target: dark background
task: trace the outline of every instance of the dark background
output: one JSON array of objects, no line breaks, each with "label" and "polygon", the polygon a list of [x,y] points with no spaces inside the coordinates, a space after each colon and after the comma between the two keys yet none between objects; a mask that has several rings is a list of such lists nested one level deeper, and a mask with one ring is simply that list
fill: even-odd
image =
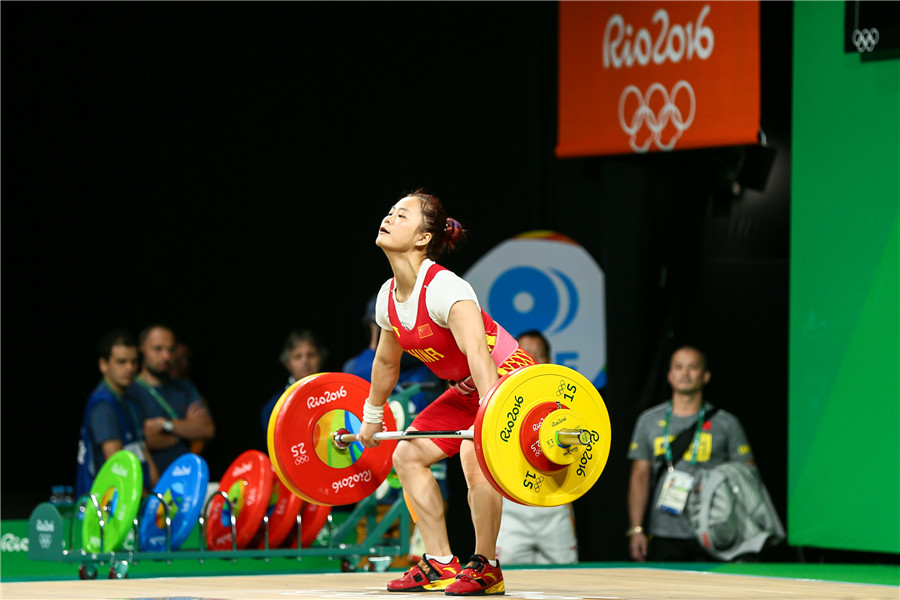
[{"label": "dark background", "polygon": [[[95,345],[103,332],[122,325],[136,332],[154,321],[169,323],[194,351],[194,380],[213,408],[219,434],[205,452],[214,478],[246,448],[265,449],[258,408],[285,383],[277,353],[288,330],[310,326],[326,339],[331,371],[368,343],[360,320],[366,301],[391,272],[374,240],[381,217],[397,197],[424,185],[470,230],[470,242],[442,263],[461,274],[493,246],[523,231],[548,228],[572,237],[591,253],[606,273],[608,384],[602,392],[613,422],[612,456],[598,484],[575,504],[582,561],[626,560],[627,445],[635,417],[645,408],[666,398],[667,355],[680,343],[691,342],[707,351],[713,376],[707,397],[742,419],[774,503],[786,524],[787,377],[792,3],[761,2],[762,130],[777,153],[773,169],[756,174],[752,158],[740,169],[740,147],[585,159],[556,159],[557,3],[4,3],[2,10],[2,517],[24,519],[55,485],[74,483],[77,438],[85,399],[98,380]],[[474,542],[458,463],[451,463],[450,532],[455,552],[467,556]],[[768,184],[733,195],[731,182],[753,184],[754,178]]]}]

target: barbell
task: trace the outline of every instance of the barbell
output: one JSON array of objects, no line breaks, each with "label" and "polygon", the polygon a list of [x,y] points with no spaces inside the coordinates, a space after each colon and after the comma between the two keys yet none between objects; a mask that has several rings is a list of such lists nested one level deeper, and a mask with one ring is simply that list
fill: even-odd
[{"label": "barbell", "polygon": [[454,437],[474,440],[476,456],[488,482],[502,495],[523,505],[552,506],[569,503],[582,496],[596,483],[610,457],[611,429],[607,409],[597,389],[579,372],[561,365],[543,364],[519,368],[501,377],[487,393],[476,415],[474,430],[454,431],[397,431],[392,411],[384,411],[383,431],[373,436],[382,442],[375,448],[365,448],[357,440],[364,402],[370,390],[368,381],[347,373],[319,373],[297,381],[286,390],[276,404],[269,421],[267,442],[273,468],[286,487],[306,501],[324,505],[352,504],[374,493],[390,472],[393,451],[399,441],[418,438]]},{"label": "barbell", "polygon": [[[400,440],[420,438],[443,438],[474,439],[474,431],[470,430],[440,431],[430,431],[409,430],[405,431],[385,431],[373,434],[372,438],[379,441],[390,440]],[[581,429],[559,429],[554,431],[555,439],[560,447],[564,448],[573,445],[586,445],[590,443],[590,431]],[[333,442],[337,448],[342,450],[348,448],[351,442],[358,441],[359,435],[343,428],[333,432]]]}]

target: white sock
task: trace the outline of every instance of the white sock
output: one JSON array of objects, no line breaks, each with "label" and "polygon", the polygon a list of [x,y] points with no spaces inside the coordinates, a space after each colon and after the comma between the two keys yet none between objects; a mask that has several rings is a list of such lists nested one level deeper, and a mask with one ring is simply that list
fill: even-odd
[{"label": "white sock", "polygon": [[492,560],[488,560],[488,563],[493,567],[497,567],[498,565],[498,563],[496,559]]},{"label": "white sock", "polygon": [[443,556],[439,556],[441,557],[431,555],[426,553],[424,558],[433,560],[442,564],[449,564],[453,560],[454,556],[453,555]]}]

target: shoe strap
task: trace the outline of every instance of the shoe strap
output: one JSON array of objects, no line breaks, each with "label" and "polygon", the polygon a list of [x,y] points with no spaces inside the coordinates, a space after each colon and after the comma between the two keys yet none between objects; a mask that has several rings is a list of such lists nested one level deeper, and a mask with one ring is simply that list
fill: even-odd
[{"label": "shoe strap", "polygon": [[466,566],[467,570],[470,568],[474,570],[479,571],[486,565],[490,565],[488,559],[483,555],[479,554],[475,554],[470,557],[469,562]]},{"label": "shoe strap", "polygon": [[465,571],[456,576],[456,580],[463,580],[471,582],[476,583],[484,587],[483,580],[479,577],[474,577],[465,573]]},{"label": "shoe strap", "polygon": [[488,560],[484,555],[476,554],[471,557],[468,563],[461,573],[455,579],[461,579],[476,583],[483,587],[487,587],[487,582],[481,577],[485,566],[491,566]]},{"label": "shoe strap", "polygon": [[432,576],[429,574],[433,573],[435,579],[441,579],[443,576],[443,566],[448,566],[435,560],[423,558],[418,564],[414,566],[411,570],[417,568],[422,572],[426,579],[432,580]]},{"label": "shoe strap", "polygon": [[436,572],[439,576],[440,572],[426,559],[424,558],[418,562],[415,567],[419,569],[428,579],[429,571]]}]

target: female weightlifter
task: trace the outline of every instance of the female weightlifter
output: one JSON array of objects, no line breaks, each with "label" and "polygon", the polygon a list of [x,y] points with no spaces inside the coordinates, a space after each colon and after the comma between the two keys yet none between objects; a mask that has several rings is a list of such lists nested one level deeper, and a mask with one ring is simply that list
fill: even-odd
[{"label": "female weightlifter", "polygon": [[[447,250],[452,250],[466,234],[458,221],[448,218],[439,199],[419,189],[396,202],[382,222],[376,240],[390,262],[393,277],[383,284],[376,300],[376,320],[382,329],[373,363],[370,395],[364,406],[364,419],[358,439],[365,447],[374,447],[378,442],[371,437],[382,430],[383,408],[397,381],[403,350],[417,357],[450,387],[412,421],[409,430],[472,430],[480,402],[501,374],[535,363],[510,334],[482,310],[472,287],[465,280],[434,262]],[[393,455],[393,463],[425,543],[424,559],[386,586],[389,591],[417,591],[444,590],[447,595],[504,594],[505,588],[495,549],[501,514],[501,498],[486,479],[478,464],[473,440],[450,438],[418,438],[399,442]],[[458,452],[467,484],[469,502],[475,533],[475,553],[464,568],[450,549],[441,492],[429,466]]]}]

